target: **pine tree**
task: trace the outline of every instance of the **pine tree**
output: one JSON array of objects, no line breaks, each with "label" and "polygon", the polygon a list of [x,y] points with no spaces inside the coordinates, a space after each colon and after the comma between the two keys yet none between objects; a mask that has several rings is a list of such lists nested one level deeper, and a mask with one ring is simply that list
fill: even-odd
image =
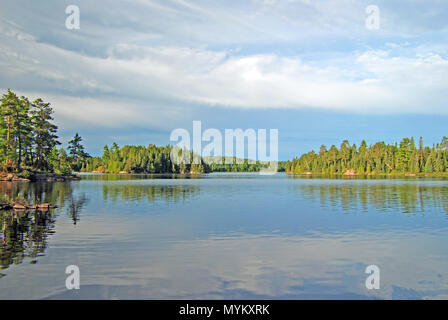
[{"label": "pine tree", "polygon": [[433,171],[433,165],[432,158],[430,155],[426,161],[424,169],[425,174],[426,173],[432,173]]},{"label": "pine tree", "polygon": [[6,93],[2,95],[1,102],[1,109],[0,109],[2,121],[1,123],[2,127],[2,140],[1,148],[5,168],[12,167],[16,159],[15,146],[14,132],[13,127],[14,111],[19,103],[19,100],[15,93],[8,89]]},{"label": "pine tree", "polygon": [[35,147],[36,167],[39,169],[48,168],[45,158],[53,149],[55,146],[61,143],[57,140],[58,136],[56,134],[57,130],[57,126],[52,123],[53,119],[52,114],[54,112],[49,103],[46,103],[40,98],[34,101],[32,105],[33,109],[31,112],[32,116],[31,120],[33,126]]},{"label": "pine tree", "polygon": [[8,89],[7,93],[3,94],[1,101],[1,111],[0,115],[2,119],[1,123],[2,127],[1,133],[5,135],[1,138],[5,140],[1,145],[3,158],[4,158],[6,167],[14,165],[16,170],[20,170],[25,150],[28,150],[32,142],[32,128],[29,114],[30,104],[27,98],[22,96],[19,99],[15,93]]},{"label": "pine tree", "polygon": [[86,159],[87,158],[91,156],[89,154],[85,152],[84,147],[81,143],[82,142],[82,138],[76,133],[73,139],[69,141],[68,146],[69,154],[71,158],[73,168],[75,171],[79,171],[81,169],[82,165]]},{"label": "pine tree", "polygon": [[398,169],[403,172],[409,171],[408,170],[411,150],[411,140],[408,138],[403,138],[400,144],[398,151]]},{"label": "pine tree", "polygon": [[110,157],[110,153],[109,149],[107,145],[105,145],[103,149],[102,161],[103,160],[105,162],[109,161]]}]

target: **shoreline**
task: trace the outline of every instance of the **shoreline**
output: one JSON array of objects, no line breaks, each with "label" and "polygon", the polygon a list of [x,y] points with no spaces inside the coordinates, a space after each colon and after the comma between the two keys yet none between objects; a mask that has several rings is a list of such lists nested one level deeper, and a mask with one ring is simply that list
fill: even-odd
[{"label": "shoreline", "polygon": [[335,173],[331,173],[327,174],[321,173],[306,172],[300,173],[285,172],[285,174],[293,176],[314,176],[337,177],[398,177],[428,177],[441,178],[445,177],[448,178],[448,173],[435,173],[437,174],[431,173],[383,173],[357,174]]},{"label": "shoreline", "polygon": [[27,174],[8,173],[0,175],[0,182],[57,182],[81,180],[81,178],[77,175],[60,175],[52,173],[31,173]]},{"label": "shoreline", "polygon": [[[218,173],[255,173],[255,174],[260,172],[250,172],[252,171],[242,172],[223,172],[218,171],[214,172],[200,173],[195,172],[181,173],[147,173],[117,172],[113,173],[105,172],[76,172],[70,176],[51,173],[34,173],[25,177],[22,175],[15,173],[0,173],[0,182],[53,182],[76,181],[82,180],[83,175],[118,175],[122,176],[133,175],[175,176],[183,177],[196,176]],[[337,178],[380,178],[384,177],[393,178],[407,178],[411,177],[416,178],[448,178],[448,173],[440,173],[436,174],[426,173],[374,173],[366,174],[348,173],[332,173],[328,174],[309,172],[295,173],[280,171],[276,173],[283,173],[289,176],[314,177]]]}]

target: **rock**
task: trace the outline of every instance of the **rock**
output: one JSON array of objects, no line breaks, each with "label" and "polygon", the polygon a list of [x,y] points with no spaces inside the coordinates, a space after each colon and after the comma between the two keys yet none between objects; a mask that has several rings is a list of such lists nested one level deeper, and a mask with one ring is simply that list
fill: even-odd
[{"label": "rock", "polygon": [[412,177],[417,175],[414,173],[406,173],[405,176],[412,176]]},{"label": "rock", "polygon": [[126,171],[120,171],[119,174],[128,174],[128,172]]},{"label": "rock", "polygon": [[27,204],[24,200],[19,199],[14,203],[10,204],[6,203],[0,203],[0,210],[8,210],[13,209],[17,211],[36,210],[47,211],[51,209],[57,208],[57,205],[52,205],[48,203],[47,203],[32,205]]},{"label": "rock", "polygon": [[18,211],[25,210],[28,208],[26,206],[19,204],[15,203],[17,204],[14,204],[13,209],[16,210],[20,210]]},{"label": "rock", "polygon": [[349,176],[354,176],[359,174],[353,169],[350,169],[348,170],[344,173],[344,175]]},{"label": "rock", "polygon": [[13,174],[6,174],[8,175],[4,175],[0,176],[0,181],[10,181],[14,178]]},{"label": "rock", "polygon": [[12,180],[12,181],[16,181],[29,182],[30,180],[31,179],[17,177],[13,177]]}]

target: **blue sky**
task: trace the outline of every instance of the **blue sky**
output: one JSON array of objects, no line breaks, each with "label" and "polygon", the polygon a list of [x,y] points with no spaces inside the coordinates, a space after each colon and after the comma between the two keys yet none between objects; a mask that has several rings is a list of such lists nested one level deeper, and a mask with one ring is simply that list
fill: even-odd
[{"label": "blue sky", "polygon": [[[279,129],[279,159],[288,159],[322,145],[340,144],[345,138],[357,144],[364,138],[370,143],[377,141],[395,142],[405,136],[422,136],[428,145],[438,141],[447,133],[448,107],[448,1],[442,1],[261,0],[231,1],[146,0],[76,1],[50,0],[46,1],[0,0],[0,89],[10,88],[32,98],[39,96],[53,105],[61,139],[65,143],[76,131],[81,134],[90,153],[99,155],[104,144],[168,144],[171,130],[178,128],[191,129],[193,120],[201,120],[203,128]],[[80,8],[80,30],[68,30],[65,26],[65,8],[72,3]],[[367,5],[376,5],[380,10],[380,26],[378,30],[370,30],[365,27]]]}]

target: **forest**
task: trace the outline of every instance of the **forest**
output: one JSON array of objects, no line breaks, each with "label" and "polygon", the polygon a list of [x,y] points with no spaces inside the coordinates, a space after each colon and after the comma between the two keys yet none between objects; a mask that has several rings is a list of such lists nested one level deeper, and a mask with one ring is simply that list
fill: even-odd
[{"label": "forest", "polygon": [[[156,146],[152,144],[145,146],[126,145],[120,148],[115,141],[111,146],[105,145],[101,157],[92,157],[84,149],[81,136],[77,133],[68,143],[67,151],[59,145],[57,132],[58,128],[54,123],[54,111],[50,103],[43,101],[40,97],[31,102],[27,97],[17,95],[9,89],[1,96],[0,125],[0,170],[3,174],[13,172],[26,178],[35,173],[53,173],[61,175],[69,175],[73,172],[136,173],[163,173],[196,174],[215,172],[256,172],[269,164],[257,162],[253,163],[245,159],[239,162],[235,157],[230,165],[222,159],[222,164],[202,158],[198,164],[193,163],[194,154],[190,151],[183,150],[188,153],[192,164],[175,164],[169,159],[173,146]],[[442,137],[441,142],[429,147],[424,145],[421,136],[417,146],[413,137],[402,139],[400,143],[387,144],[381,141],[369,146],[363,139],[359,147],[344,140],[338,149],[334,144],[328,149],[325,145],[321,146],[318,153],[313,150],[290,161],[279,162],[279,171],[294,174],[328,174],[361,175],[386,174],[441,174],[448,173],[448,137]]]},{"label": "forest", "polygon": [[205,161],[208,159],[201,159],[199,164],[195,164],[193,160],[194,154],[188,151],[182,151],[188,153],[190,158],[190,164],[174,164],[170,157],[173,147],[169,145],[162,147],[158,147],[152,144],[146,146],[131,146],[127,145],[121,148],[114,142],[111,147],[104,146],[102,157],[91,157],[86,160],[80,171],[87,172],[124,173],[158,173],[197,174],[213,172],[257,172],[265,164],[255,163],[250,165],[247,159],[238,164],[235,157],[232,164],[224,164],[224,159],[220,160],[222,164],[215,163],[218,161]]},{"label": "forest", "polygon": [[[208,164],[202,158],[199,164],[184,164],[176,165],[171,162],[170,155],[173,146],[158,147],[153,144],[146,146],[127,146],[120,147],[114,142],[110,147],[104,146],[102,157],[92,157],[86,152],[82,143],[82,138],[77,132],[68,143],[67,151],[60,146],[57,133],[58,128],[54,123],[54,111],[50,103],[43,101],[40,97],[31,102],[27,97],[17,95],[9,89],[1,96],[0,125],[0,170],[3,174],[8,173],[14,173],[21,177],[27,178],[36,173],[53,173],[61,175],[69,175],[73,172],[138,173],[167,173],[194,174],[206,173],[214,171],[229,171],[236,172],[257,171],[264,165],[259,163],[249,164],[247,159],[240,164],[234,159],[233,164]],[[194,154],[189,152],[192,161]]]},{"label": "forest", "polygon": [[293,174],[312,174],[310,173],[325,174],[363,175],[384,174],[406,174],[410,175],[425,174],[442,174],[448,172],[448,137],[443,137],[440,143],[434,144],[432,147],[424,146],[421,136],[417,147],[413,137],[409,138],[407,137],[402,139],[400,143],[387,144],[384,142],[378,142],[370,146],[363,140],[358,148],[355,144],[351,145],[346,139],[342,143],[338,149],[334,144],[329,149],[324,145],[321,146],[318,153],[313,150],[291,161],[287,161],[285,165],[285,172]]},{"label": "forest", "polygon": [[[146,146],[134,146],[126,145],[121,148],[114,142],[110,148],[105,144],[102,157],[91,157],[85,161],[81,169],[82,172],[124,173],[179,173],[183,174],[188,173],[206,173],[210,171],[208,167],[202,160],[200,164],[186,164],[176,165],[171,161],[170,157],[172,146],[159,147],[152,144]],[[190,159],[194,156],[190,153]]]},{"label": "forest", "polygon": [[57,133],[58,128],[54,123],[53,115],[54,111],[50,104],[39,98],[32,101],[23,96],[18,97],[12,90],[8,89],[1,97],[0,112],[0,168],[3,173],[8,172],[17,173],[25,178],[34,173],[44,173],[49,172],[64,175],[69,175],[81,167],[83,162],[89,157],[81,143],[82,139],[76,132],[74,138],[68,142],[68,153],[62,148],[58,148],[59,144]]}]

